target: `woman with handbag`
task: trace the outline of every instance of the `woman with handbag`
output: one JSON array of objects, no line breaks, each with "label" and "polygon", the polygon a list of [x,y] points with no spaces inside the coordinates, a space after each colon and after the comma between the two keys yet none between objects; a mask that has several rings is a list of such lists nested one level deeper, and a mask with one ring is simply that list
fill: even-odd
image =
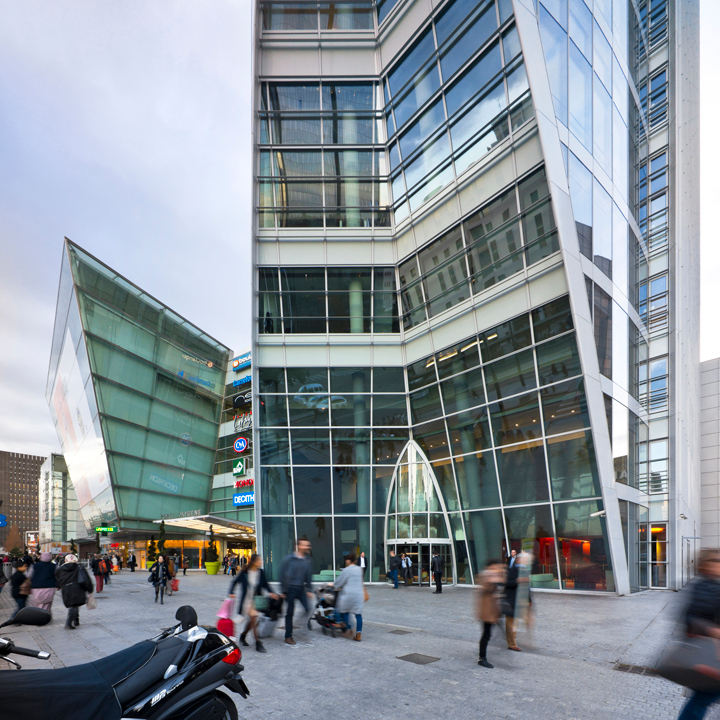
[{"label": "woman with handbag", "polygon": [[167,585],[171,580],[169,569],[162,555],[158,555],[156,562],[149,569],[150,575],[147,581],[152,583],[155,589],[155,602],[157,602],[159,594],[161,604],[164,604],[164,596]]},{"label": "woman with handbag", "polygon": [[[345,558],[345,567],[334,584],[334,589],[340,591],[336,604],[336,610],[340,620],[345,625],[347,636],[352,636],[353,640],[360,642],[363,623],[362,614],[363,604],[366,599],[361,569],[356,563],[356,557],[355,553],[349,553]],[[349,618],[350,613],[355,614],[356,630],[354,636],[351,629]]]},{"label": "woman with handbag", "polygon": [[237,612],[247,618],[244,629],[239,638],[240,642],[243,646],[250,646],[246,639],[247,635],[252,629],[256,642],[256,651],[262,653],[266,652],[265,648],[258,635],[257,626],[259,615],[259,610],[264,610],[267,605],[267,599],[262,594],[264,589],[272,597],[277,599],[277,595],[272,592],[263,569],[260,556],[256,554],[252,554],[249,561],[232,581],[229,591],[229,597],[235,597],[235,586],[239,584],[241,588]]},{"label": "woman with handbag", "polygon": [[31,592],[31,580],[27,577],[26,573],[28,566],[25,560],[20,560],[16,566],[15,572],[12,575],[10,580],[11,586],[11,595],[16,603],[17,607],[14,613],[12,614],[11,619],[17,614],[17,612],[26,606],[27,599]]},{"label": "woman with handbag", "polygon": [[79,607],[87,604],[87,594],[92,592],[93,584],[89,574],[83,567],[78,564],[77,557],[73,554],[68,554],[63,565],[58,568],[55,573],[56,582],[61,591],[63,602],[68,611],[65,629],[75,629],[79,624]]},{"label": "woman with handbag", "polygon": [[50,612],[57,585],[55,577],[57,566],[52,561],[52,555],[48,552],[43,552],[40,556],[40,560],[33,565],[31,580],[31,600],[33,605]]}]

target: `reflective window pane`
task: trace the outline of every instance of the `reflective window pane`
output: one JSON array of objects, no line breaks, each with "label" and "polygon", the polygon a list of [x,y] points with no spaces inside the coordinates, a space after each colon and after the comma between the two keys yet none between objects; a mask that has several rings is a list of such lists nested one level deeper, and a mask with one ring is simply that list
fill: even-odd
[{"label": "reflective window pane", "polygon": [[568,335],[547,342],[537,346],[536,351],[540,384],[545,385],[572,377],[581,373],[581,367],[574,335]]},{"label": "reflective window pane", "polygon": [[601,493],[592,438],[590,431],[567,436],[551,438],[547,441],[548,458],[553,498],[555,500],[566,500],[600,496]]},{"label": "reflective window pane", "polygon": [[490,507],[496,507],[500,505],[499,493],[494,460],[492,452],[483,452],[453,458],[453,464],[456,472],[461,504],[463,509],[476,509]]},{"label": "reflective window pane", "polygon": [[534,362],[532,350],[527,350],[486,365],[484,369],[488,400],[496,400],[530,390],[536,387]]},{"label": "reflective window pane", "polygon": [[533,559],[533,565],[530,571],[531,586],[546,588],[559,588],[556,554],[552,526],[552,519],[549,505],[536,506],[517,508],[509,508],[504,511],[510,545],[505,555],[509,555],[509,550],[524,551],[532,553]]},{"label": "reflective window pane", "polygon": [[541,389],[546,434],[556,434],[588,427],[590,424],[583,379],[580,378]]},{"label": "reflective window pane", "polygon": [[519,396],[493,404],[489,406],[496,446],[515,443],[540,437],[542,433],[540,419],[540,415],[536,392],[525,395]]}]

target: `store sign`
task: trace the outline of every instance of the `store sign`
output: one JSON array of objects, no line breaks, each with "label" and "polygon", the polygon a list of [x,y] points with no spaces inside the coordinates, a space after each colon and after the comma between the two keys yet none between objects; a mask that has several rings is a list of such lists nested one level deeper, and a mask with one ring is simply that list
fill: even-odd
[{"label": "store sign", "polygon": [[5,515],[0,514],[0,527],[4,527],[7,526],[7,519]]},{"label": "store sign", "polygon": [[248,445],[248,441],[245,437],[237,438],[234,444],[234,450],[239,453],[243,452],[247,449]]},{"label": "store sign", "polygon": [[95,532],[111,532],[109,533],[117,532],[118,530],[117,526],[98,526],[95,528]]},{"label": "store sign", "polygon": [[234,428],[236,432],[239,432],[251,429],[252,427],[252,411],[239,415],[234,415]]},{"label": "store sign", "polygon": [[182,445],[186,446],[186,447],[190,445],[192,441],[191,435],[187,433],[185,433],[180,437],[180,441]]},{"label": "store sign", "polygon": [[252,478],[245,478],[247,479],[240,480],[235,482],[235,488],[249,487],[254,486],[254,479]]},{"label": "store sign", "polygon": [[252,505],[254,505],[255,497],[255,492],[247,492],[249,493],[237,494],[233,494],[233,505],[237,507],[242,507]]},{"label": "store sign", "polygon": [[233,372],[238,372],[242,369],[251,366],[251,352],[246,353],[246,354],[239,356],[232,361]]},{"label": "store sign", "polygon": [[238,386],[246,384],[251,382],[251,375],[249,374],[247,375],[242,377],[238,379],[233,381],[233,386],[237,387]]},{"label": "store sign", "polygon": [[207,367],[212,368],[213,366],[213,362],[209,361],[187,354],[183,353],[182,356],[184,360],[202,365],[206,365]]},{"label": "store sign", "polygon": [[233,469],[232,471],[234,476],[240,476],[245,475],[246,471],[246,458],[242,457],[244,458],[239,458],[233,461]]}]

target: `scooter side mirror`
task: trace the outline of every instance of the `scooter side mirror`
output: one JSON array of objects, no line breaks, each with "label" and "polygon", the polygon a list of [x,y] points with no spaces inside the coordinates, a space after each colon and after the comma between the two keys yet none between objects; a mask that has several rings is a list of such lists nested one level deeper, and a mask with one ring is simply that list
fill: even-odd
[{"label": "scooter side mirror", "polygon": [[1,628],[10,625],[27,625],[42,626],[48,624],[51,620],[51,614],[45,610],[35,607],[25,607],[17,612],[14,617],[0,625]]},{"label": "scooter side mirror", "polygon": [[179,607],[174,618],[180,621],[182,630],[185,631],[193,627],[196,627],[198,623],[198,619],[197,614],[193,607],[188,605]]}]

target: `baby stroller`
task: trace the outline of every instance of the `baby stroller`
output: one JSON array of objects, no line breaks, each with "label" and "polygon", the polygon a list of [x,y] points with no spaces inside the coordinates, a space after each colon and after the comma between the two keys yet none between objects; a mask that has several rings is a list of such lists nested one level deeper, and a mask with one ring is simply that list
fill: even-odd
[{"label": "baby stroller", "polygon": [[336,632],[342,632],[343,628],[335,619],[335,608],[338,592],[333,589],[331,585],[323,585],[316,589],[315,593],[316,597],[315,609],[312,615],[308,620],[308,629],[311,629],[311,621],[314,620],[321,628],[324,635],[330,632],[331,636],[335,637]]}]

